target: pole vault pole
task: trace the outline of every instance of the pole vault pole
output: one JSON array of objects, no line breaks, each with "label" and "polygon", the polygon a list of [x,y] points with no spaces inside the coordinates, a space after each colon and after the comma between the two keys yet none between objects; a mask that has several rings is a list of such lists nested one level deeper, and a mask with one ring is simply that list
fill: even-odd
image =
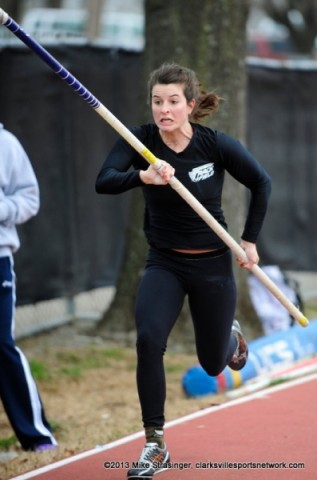
[{"label": "pole vault pole", "polygon": [[[6,27],[34,52],[63,80],[80,96],[112,127],[150,164],[159,169],[161,165],[160,160],[142,143],[86,88],[45,49],[41,45],[22,29],[20,25],[16,22],[4,11],[0,7],[0,22]],[[244,251],[241,247],[177,178],[173,176],[168,183],[191,207],[225,243],[237,257],[248,260]],[[306,327],[310,322],[303,314],[286,296],[264,272],[258,265],[253,265],[251,271],[276,298],[288,311],[299,324]]]}]

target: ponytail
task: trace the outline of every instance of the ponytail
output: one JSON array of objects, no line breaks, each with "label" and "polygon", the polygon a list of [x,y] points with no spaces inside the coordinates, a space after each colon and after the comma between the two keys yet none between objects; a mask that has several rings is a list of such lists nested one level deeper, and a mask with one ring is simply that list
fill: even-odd
[{"label": "ponytail", "polygon": [[221,98],[213,92],[207,92],[201,91],[198,97],[196,100],[196,104],[190,116],[191,120],[198,123],[207,117],[211,115],[219,109],[219,102]]}]

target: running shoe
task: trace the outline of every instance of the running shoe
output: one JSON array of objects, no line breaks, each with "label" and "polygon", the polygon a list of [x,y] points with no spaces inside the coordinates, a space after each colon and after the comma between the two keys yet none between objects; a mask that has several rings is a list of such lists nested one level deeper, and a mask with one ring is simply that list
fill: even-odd
[{"label": "running shoe", "polygon": [[245,365],[247,361],[248,355],[248,348],[247,343],[243,335],[239,322],[234,319],[232,327],[232,333],[237,340],[237,347],[229,364],[229,367],[233,370],[237,371],[242,369]]},{"label": "running shoe", "polygon": [[128,480],[147,479],[152,479],[154,475],[168,468],[168,463],[170,460],[170,456],[167,450],[166,445],[162,450],[157,443],[146,443],[144,448],[139,459],[136,463],[133,463],[132,468],[128,470],[127,476]]}]

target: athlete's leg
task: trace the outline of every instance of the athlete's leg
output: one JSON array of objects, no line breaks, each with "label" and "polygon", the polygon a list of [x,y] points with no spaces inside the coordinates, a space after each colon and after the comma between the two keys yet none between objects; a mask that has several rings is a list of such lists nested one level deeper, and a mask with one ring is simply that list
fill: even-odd
[{"label": "athlete's leg", "polygon": [[218,257],[212,258],[204,261],[203,266],[200,272],[198,267],[196,275],[192,277],[191,287],[189,294],[189,303],[192,315],[195,333],[197,353],[199,361],[208,374],[214,376],[219,374],[231,360],[237,346],[237,342],[235,337],[231,333],[232,324],[234,319],[236,304],[236,287],[232,269],[231,253],[229,251]]},{"label": "athlete's leg", "polygon": [[[168,337],[176,321],[182,307],[185,293],[180,282],[174,274],[168,270],[168,262],[163,267],[150,261],[147,265],[138,291],[136,305],[137,351],[137,383],[144,426],[153,426],[162,427],[164,423],[164,408],[166,392],[165,377],[163,358],[165,351]],[[152,260],[153,254],[150,254]]]}]

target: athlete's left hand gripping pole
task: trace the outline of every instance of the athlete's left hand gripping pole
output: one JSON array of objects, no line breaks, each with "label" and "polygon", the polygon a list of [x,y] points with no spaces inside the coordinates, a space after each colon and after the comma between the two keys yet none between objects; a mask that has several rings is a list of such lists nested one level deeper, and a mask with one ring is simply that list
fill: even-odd
[{"label": "athlete's left hand gripping pole", "polygon": [[[111,126],[150,164],[159,169],[161,165],[161,161],[138,140],[127,127],[126,127],[88,90],[44,48],[21,28],[21,26],[16,22],[5,12],[0,7],[0,22],[6,27],[41,58],[46,64],[80,96]],[[190,192],[174,175],[169,182],[170,186],[175,190],[224,242],[233,252],[236,256],[248,260],[244,251],[241,247]],[[254,265],[251,269],[252,272],[302,326],[307,326],[309,321],[264,272],[258,265]]]}]

